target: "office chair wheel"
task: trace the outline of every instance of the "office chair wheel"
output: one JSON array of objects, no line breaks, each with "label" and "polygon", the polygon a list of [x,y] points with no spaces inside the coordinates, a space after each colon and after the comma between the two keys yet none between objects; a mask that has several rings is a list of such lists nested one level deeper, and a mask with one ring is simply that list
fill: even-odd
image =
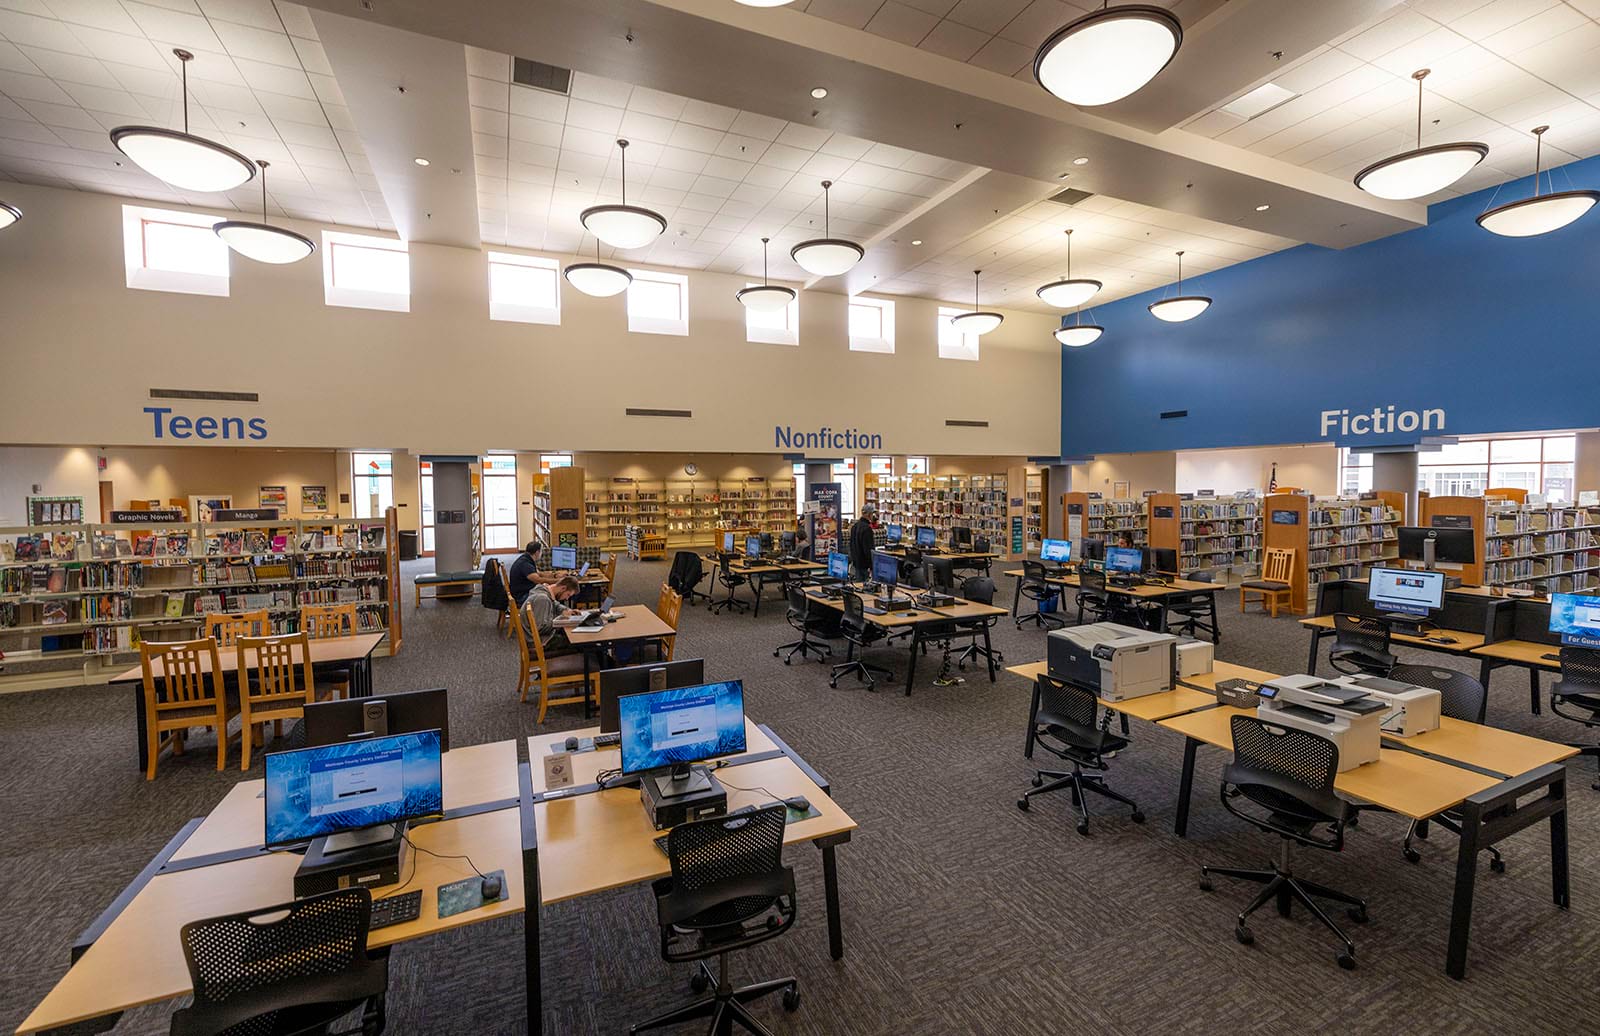
[{"label": "office chair wheel", "polygon": [[1247,945],[1252,945],[1254,941],[1253,933],[1250,928],[1242,924],[1238,924],[1235,930],[1235,937],[1240,944]]},{"label": "office chair wheel", "polygon": [[1214,883],[1206,876],[1202,876],[1198,885],[1199,889],[1206,892],[1210,892],[1214,890]]},{"label": "office chair wheel", "polygon": [[1017,805],[1018,809],[1024,812],[1028,812],[1030,808],[1029,801],[1026,797],[1017,799]]},{"label": "office chair wheel", "polygon": [[1353,922],[1360,924],[1368,923],[1369,918],[1365,906],[1360,907],[1351,907],[1347,908],[1346,913],[1347,917]]},{"label": "office chair wheel", "polygon": [[1497,873],[1505,873],[1506,869],[1506,865],[1503,858],[1493,857],[1490,862],[1490,869]]},{"label": "office chair wheel", "polygon": [[1146,819],[1145,814],[1141,811],[1135,810],[1131,815],[1131,820],[1137,824],[1143,824]]},{"label": "office chair wheel", "polygon": [[791,1013],[797,1010],[800,1004],[800,992],[797,986],[792,986],[785,990],[782,999],[782,1003],[784,1010]]},{"label": "office chair wheel", "polygon": [[1421,853],[1412,847],[1407,846],[1402,849],[1404,859],[1409,863],[1415,864],[1421,861]]},{"label": "office chair wheel", "polygon": [[830,678],[829,683],[830,688],[837,688],[837,677],[832,677],[834,678]]},{"label": "office chair wheel", "polygon": [[1353,954],[1346,952],[1341,952],[1336,955],[1336,960],[1340,968],[1346,970],[1354,970],[1356,966],[1356,961]]},{"label": "office chair wheel", "polygon": [[693,992],[698,993],[703,993],[710,987],[711,983],[710,976],[703,970],[697,968],[690,980],[690,987]]},{"label": "office chair wheel", "polygon": [[1077,823],[1076,828],[1077,832],[1082,836],[1089,836],[1089,823],[1085,820],[1081,820]]},{"label": "office chair wheel", "polygon": [[791,665],[792,659],[788,658],[783,659],[785,666]]},{"label": "office chair wheel", "polygon": [[1036,788],[1040,787],[1044,784],[1043,776],[1035,775],[1031,780],[1031,785]]}]

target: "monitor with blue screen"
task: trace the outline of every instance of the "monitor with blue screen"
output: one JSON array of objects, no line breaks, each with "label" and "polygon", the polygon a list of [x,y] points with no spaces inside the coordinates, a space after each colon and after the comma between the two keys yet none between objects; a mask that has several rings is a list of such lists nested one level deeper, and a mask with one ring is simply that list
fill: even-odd
[{"label": "monitor with blue screen", "polygon": [[577,552],[575,547],[552,547],[550,553],[552,569],[559,570],[571,570],[577,568]]},{"label": "monitor with blue screen", "polygon": [[1551,598],[1549,632],[1561,634],[1563,644],[1581,647],[1600,648],[1600,596],[1559,593],[1552,593]]},{"label": "monitor with blue screen", "polygon": [[749,558],[756,558],[760,556],[762,547],[761,535],[753,535],[745,537],[745,555]]},{"label": "monitor with blue screen", "polygon": [[1071,559],[1071,542],[1066,540],[1046,539],[1042,541],[1040,557],[1042,561],[1061,563],[1068,563]]},{"label": "monitor with blue screen", "polygon": [[1442,608],[1446,576],[1441,572],[1379,567],[1374,567],[1369,571],[1368,600],[1386,612],[1410,615],[1425,616]]},{"label": "monitor with blue screen", "polygon": [[732,532],[725,532],[723,536],[723,544],[722,548],[724,552],[733,552],[735,548],[735,534]]},{"label": "monitor with blue screen", "polygon": [[830,552],[827,561],[827,574],[829,578],[843,581],[849,579],[849,560],[847,555],[837,552]]},{"label": "monitor with blue screen", "polygon": [[916,526],[915,543],[918,548],[923,548],[934,547],[936,540],[936,531],[933,527],[927,526]]},{"label": "monitor with blue screen", "polygon": [[681,769],[708,759],[746,751],[746,740],[742,681],[734,680],[618,697],[621,767],[625,775],[666,768]]},{"label": "monitor with blue screen", "polygon": [[896,544],[902,541],[903,531],[901,524],[888,524],[886,527],[886,541],[890,544]]},{"label": "monitor with blue screen", "polygon": [[897,584],[899,572],[899,559],[892,555],[882,552],[875,551],[872,555],[871,574],[874,581],[885,583],[891,587]]},{"label": "monitor with blue screen", "polygon": [[266,846],[280,846],[340,833],[443,813],[440,731],[426,731],[361,739],[290,751],[269,753],[265,761],[264,802]]},{"label": "monitor with blue screen", "polygon": [[1105,568],[1107,572],[1130,573],[1139,573],[1143,566],[1143,555],[1138,548],[1108,547],[1105,552]]}]

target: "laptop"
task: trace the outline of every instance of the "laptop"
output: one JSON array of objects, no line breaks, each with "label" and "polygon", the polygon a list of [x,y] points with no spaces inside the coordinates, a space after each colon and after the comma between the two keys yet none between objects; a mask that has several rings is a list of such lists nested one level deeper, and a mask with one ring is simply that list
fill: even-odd
[{"label": "laptop", "polygon": [[591,563],[586,561],[578,570],[576,574],[579,579],[581,579],[585,577],[590,569]]},{"label": "laptop", "polygon": [[603,601],[600,609],[584,611],[574,629],[591,632],[603,629],[605,622],[603,616],[611,611],[615,598],[607,596]]}]

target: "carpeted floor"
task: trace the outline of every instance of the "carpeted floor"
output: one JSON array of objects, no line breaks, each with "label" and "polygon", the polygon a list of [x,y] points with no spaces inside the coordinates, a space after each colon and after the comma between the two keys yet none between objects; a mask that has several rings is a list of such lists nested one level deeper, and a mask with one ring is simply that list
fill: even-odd
[{"label": "carpeted floor", "polygon": [[[1009,674],[938,689],[927,664],[910,699],[888,682],[872,694],[848,680],[832,691],[818,662],[782,666],[771,651],[790,634],[776,600],[757,618],[685,608],[678,657],[705,656],[710,678],[744,678],[749,715],[772,726],[833,782],[836,797],[861,826],[839,855],[847,957],[836,964],[827,955],[819,854],[806,846],[787,854],[799,880],[801,921],[790,934],[734,958],[738,980],[796,974],[804,992],[799,1012],[786,1016],[774,999],[757,1010],[776,1032],[816,1034],[1279,1032],[1564,1032],[1590,1028],[1597,1012],[1593,965],[1600,959],[1600,796],[1587,763],[1572,790],[1572,911],[1551,905],[1544,827],[1504,843],[1509,873],[1481,872],[1467,982],[1442,975],[1455,854],[1452,836],[1438,831],[1415,867],[1399,860],[1404,821],[1369,813],[1340,856],[1304,851],[1296,858],[1301,874],[1368,897],[1372,923],[1353,929],[1362,966],[1348,974],[1335,966],[1332,941],[1301,911],[1290,921],[1262,912],[1253,948],[1235,943],[1232,917],[1254,893],[1224,881],[1212,895],[1196,890],[1198,864],[1265,865],[1276,843],[1223,812],[1215,797],[1223,753],[1202,750],[1188,841],[1171,833],[1182,738],[1145,723],[1133,726],[1134,746],[1112,762],[1111,785],[1136,798],[1150,819],[1141,826],[1106,810],[1087,839],[1075,834],[1064,795],[1045,796],[1025,815],[1013,803],[1032,772],[1021,754],[1029,687]],[[239,776],[215,773],[202,744],[147,783],[136,770],[130,691],[85,687],[0,696],[0,762],[8,823],[0,859],[0,1028],[10,1032],[64,971],[69,943],[187,818],[204,814]],[[649,889],[638,887],[554,907],[544,913],[544,1021],[550,1034],[614,1033],[687,997],[686,970],[661,963]],[[404,650],[375,664],[378,691],[449,686],[453,740],[462,745],[534,734],[533,709],[514,700],[516,649],[495,634],[494,616],[474,603],[412,603],[406,592]],[[520,921],[484,924],[396,949],[391,965],[391,1033],[476,1034],[518,1032],[525,1012]],[[1240,615],[1224,593],[1222,659],[1290,673],[1304,666],[1306,635],[1291,619]],[[1523,672],[1500,670],[1491,689],[1490,723],[1559,740],[1582,734],[1559,718],[1530,716]],[[667,564],[621,562],[619,600],[653,603]],[[1042,658],[1045,635],[1002,622],[994,638],[1010,664]],[[117,1033],[165,1033],[170,1004],[129,1013]],[[582,726],[579,708],[553,709],[548,729]],[[901,650],[878,657],[904,674]]]}]

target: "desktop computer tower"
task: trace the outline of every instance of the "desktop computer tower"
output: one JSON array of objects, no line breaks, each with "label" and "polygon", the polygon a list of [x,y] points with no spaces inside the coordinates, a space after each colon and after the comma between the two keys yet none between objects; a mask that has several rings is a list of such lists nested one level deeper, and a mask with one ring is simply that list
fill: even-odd
[{"label": "desktop computer tower", "polygon": [[294,875],[294,894],[297,899],[335,890],[353,887],[377,888],[399,883],[408,846],[404,837],[406,824],[396,823],[391,836],[349,849],[333,852],[327,851],[325,838],[313,839]]}]

